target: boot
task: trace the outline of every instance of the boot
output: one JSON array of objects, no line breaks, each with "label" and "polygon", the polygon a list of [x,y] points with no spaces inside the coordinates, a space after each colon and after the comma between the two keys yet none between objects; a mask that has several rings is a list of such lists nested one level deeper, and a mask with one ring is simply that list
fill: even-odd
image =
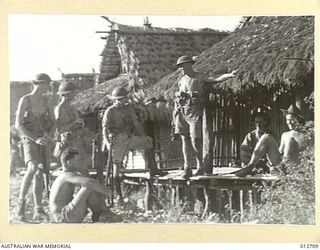
[{"label": "boot", "polygon": [[43,208],[42,207],[40,208],[35,208],[33,219],[34,220],[49,220],[49,215],[45,212]]},{"label": "boot", "polygon": [[188,167],[184,170],[184,172],[182,176],[184,179],[188,179],[193,175],[192,170],[192,168]]},{"label": "boot", "polygon": [[26,219],[25,212],[25,200],[20,200],[18,203],[16,210],[16,216],[18,220],[23,221]]}]

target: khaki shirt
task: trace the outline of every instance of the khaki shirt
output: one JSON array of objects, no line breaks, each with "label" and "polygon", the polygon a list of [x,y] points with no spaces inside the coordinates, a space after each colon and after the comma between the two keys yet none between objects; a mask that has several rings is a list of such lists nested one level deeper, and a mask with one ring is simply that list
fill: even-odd
[{"label": "khaki shirt", "polygon": [[127,105],[119,107],[112,105],[105,111],[102,122],[102,127],[106,127],[107,129],[107,133],[111,133],[115,135],[122,133],[125,133],[129,135],[131,134],[135,134],[139,135],[144,134],[142,127],[139,120],[138,119],[132,106],[131,105]]}]

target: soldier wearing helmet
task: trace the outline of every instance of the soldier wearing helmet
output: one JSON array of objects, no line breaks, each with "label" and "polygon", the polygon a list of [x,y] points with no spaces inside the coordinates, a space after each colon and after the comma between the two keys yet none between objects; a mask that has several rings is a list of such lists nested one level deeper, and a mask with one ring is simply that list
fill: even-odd
[{"label": "soldier wearing helmet", "polygon": [[122,196],[120,182],[120,170],[123,169],[122,162],[126,152],[128,151],[145,149],[146,163],[149,165],[145,166],[150,170],[150,175],[160,174],[160,172],[157,168],[154,156],[153,145],[152,138],[146,136],[143,128],[137,116],[133,107],[129,102],[128,97],[129,91],[122,87],[118,87],[113,90],[112,95],[108,97],[113,101],[113,105],[111,106],[105,111],[102,122],[102,131],[104,142],[109,151],[112,143],[113,170],[115,181],[115,190],[117,194],[117,199],[120,203],[122,200]]},{"label": "soldier wearing helmet", "polygon": [[305,121],[303,114],[300,108],[295,105],[291,105],[287,110],[282,109],[283,114],[285,117],[286,121],[289,131],[282,133],[279,151],[283,156],[283,160],[286,161],[298,162],[299,154],[301,150],[305,148],[307,140],[306,134],[301,130],[301,125],[303,125]]},{"label": "soldier wearing helmet", "polygon": [[79,132],[84,130],[84,120],[81,118],[79,113],[76,109],[71,103],[73,99],[75,92],[77,88],[73,83],[68,81],[65,81],[60,84],[57,94],[61,96],[59,104],[56,106],[54,111],[57,125],[57,132],[59,140],[56,145],[54,152],[54,157],[60,158],[61,152],[66,148],[71,146],[76,148],[80,152],[78,159],[77,157],[80,173],[86,176],[89,176],[88,167],[89,162],[87,161],[91,159],[85,155],[86,150],[83,148],[87,145],[90,148],[91,140],[85,141],[86,137],[82,135],[78,136]]},{"label": "soldier wearing helmet", "polygon": [[255,125],[255,129],[247,134],[245,138],[240,147],[240,154],[242,162],[246,167],[236,173],[237,176],[244,176],[249,174],[264,173],[270,173],[270,167],[277,166],[281,162],[281,158],[280,153],[278,149],[278,145],[276,141],[272,135],[268,127],[270,123],[270,119],[268,107],[262,106],[263,107],[256,108],[251,111],[251,114]]},{"label": "soldier wearing helmet", "polygon": [[43,95],[50,90],[50,85],[51,79],[46,73],[37,74],[33,82],[33,88],[32,92],[20,98],[16,114],[15,126],[21,135],[23,144],[25,165],[28,168],[22,180],[18,204],[16,212],[18,220],[26,220],[25,212],[26,198],[27,193],[33,179],[33,192],[35,209],[34,210],[34,219],[49,219],[43,208],[42,199],[42,195],[44,188],[43,170],[45,165],[46,157],[46,147],[49,143],[49,137],[53,135],[55,128],[55,120],[52,108],[49,106],[47,96]]},{"label": "soldier wearing helmet", "polygon": [[229,74],[225,74],[217,78],[208,75],[203,73],[197,72],[192,68],[195,61],[194,57],[185,55],[178,58],[177,63],[181,70],[181,74],[179,80],[179,90],[176,97],[174,116],[175,130],[175,134],[180,134],[182,141],[182,148],[184,159],[184,172],[183,177],[188,178],[192,176],[192,171],[190,155],[191,150],[195,151],[197,166],[196,176],[204,173],[202,162],[202,117],[203,109],[204,85],[205,82],[210,83],[215,83],[224,81],[235,76],[236,70]]}]

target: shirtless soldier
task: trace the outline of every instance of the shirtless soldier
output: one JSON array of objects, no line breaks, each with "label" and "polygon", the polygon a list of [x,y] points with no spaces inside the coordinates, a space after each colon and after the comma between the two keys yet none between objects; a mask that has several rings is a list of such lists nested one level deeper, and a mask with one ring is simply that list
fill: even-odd
[{"label": "shirtless soldier", "polygon": [[49,90],[51,79],[47,74],[41,73],[36,76],[33,82],[34,86],[32,92],[20,98],[16,115],[15,127],[20,133],[22,138],[25,164],[27,168],[27,170],[22,180],[18,204],[16,213],[19,220],[25,220],[25,199],[33,178],[33,192],[35,208],[34,215],[34,219],[46,219],[47,216],[43,209],[42,200],[42,195],[44,188],[43,170],[46,159],[46,147],[49,142],[49,135],[52,135],[55,128],[54,123],[54,117],[53,110],[49,107],[47,98],[44,94]]},{"label": "shirtless soldier", "polygon": [[[92,178],[86,177],[77,172],[79,170],[76,159],[79,155],[79,153],[75,148],[69,147],[61,153],[61,162],[63,169],[62,173],[56,178],[52,185],[50,199],[49,203],[51,215],[55,223],[82,223],[87,213],[87,207],[92,211],[92,221],[98,221],[100,215],[109,211],[108,210],[104,202],[105,198],[110,195],[110,191],[108,190],[101,184]],[[81,186],[80,190],[75,194],[75,186]]]},{"label": "shirtless soldier", "polygon": [[85,176],[89,176],[88,167],[87,161],[90,160],[90,157],[86,157],[86,152],[85,147],[91,146],[91,140],[85,140],[88,138],[85,136],[78,136],[79,131],[83,132],[84,128],[84,120],[80,118],[79,112],[76,109],[71,103],[73,99],[76,86],[70,82],[62,82],[59,87],[57,94],[61,96],[60,102],[55,108],[54,112],[56,120],[57,126],[57,130],[59,137],[59,142],[57,142],[54,153],[55,156],[59,158],[62,151],[69,146],[75,147],[79,151],[78,164],[79,171]]},{"label": "shirtless soldier", "polygon": [[289,131],[282,133],[281,139],[280,146],[279,150],[283,157],[284,162],[288,161],[297,162],[299,161],[299,153],[305,148],[307,140],[305,134],[301,131],[300,127],[304,124],[305,120],[301,110],[296,105],[292,105],[286,110],[282,110],[283,114],[284,114]]}]

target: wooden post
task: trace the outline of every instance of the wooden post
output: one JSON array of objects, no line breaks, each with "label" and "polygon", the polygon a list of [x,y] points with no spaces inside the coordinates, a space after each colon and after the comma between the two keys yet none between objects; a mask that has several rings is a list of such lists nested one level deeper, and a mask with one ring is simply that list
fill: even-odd
[{"label": "wooden post", "polygon": [[243,203],[244,196],[243,195],[243,190],[239,190],[240,209],[240,223],[244,222],[243,221],[243,212],[244,208]]},{"label": "wooden post", "polygon": [[148,180],[146,180],[145,183],[145,189],[146,187],[145,196],[144,202],[145,204],[145,212],[149,211],[150,209],[151,211],[151,198],[150,200],[151,196],[151,182]]},{"label": "wooden post", "polygon": [[203,219],[207,217],[205,216],[208,216],[210,211],[211,211],[212,205],[212,191],[207,187],[205,187],[204,190],[205,205],[203,213],[201,218]]},{"label": "wooden post", "polygon": [[203,161],[203,165],[205,173],[212,173],[213,155],[213,142],[212,138],[213,130],[213,116],[210,110],[209,95],[208,93],[205,97],[205,106],[203,112]]}]

